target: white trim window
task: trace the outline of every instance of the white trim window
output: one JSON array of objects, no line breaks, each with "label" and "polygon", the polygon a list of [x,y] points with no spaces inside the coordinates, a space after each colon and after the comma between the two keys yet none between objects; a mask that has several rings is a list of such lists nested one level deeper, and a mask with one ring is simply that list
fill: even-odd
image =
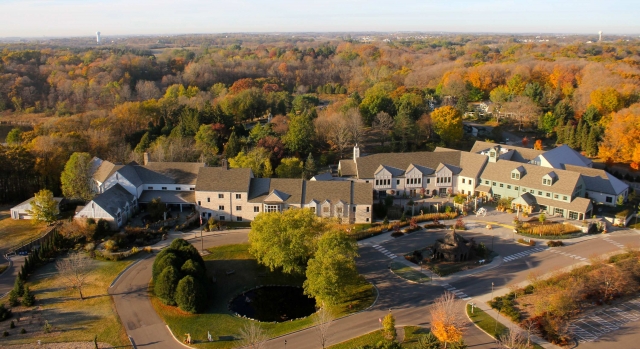
[{"label": "white trim window", "polygon": [[271,212],[280,212],[280,205],[271,205],[265,204],[264,207],[264,212],[270,213]]}]

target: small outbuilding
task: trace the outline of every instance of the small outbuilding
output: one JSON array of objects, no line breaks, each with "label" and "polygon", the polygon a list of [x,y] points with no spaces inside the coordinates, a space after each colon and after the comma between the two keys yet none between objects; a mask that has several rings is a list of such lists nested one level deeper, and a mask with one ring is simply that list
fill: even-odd
[{"label": "small outbuilding", "polygon": [[[35,197],[32,197],[16,206],[10,209],[11,218],[15,220],[26,219],[31,219],[33,218],[28,211],[31,210],[31,203]],[[54,197],[54,199],[58,204],[58,208],[60,208],[60,204],[64,198],[60,197]]]},{"label": "small outbuilding", "polygon": [[475,250],[476,244],[474,239],[468,240],[456,233],[454,229],[446,234],[443,238],[437,240],[434,246],[434,258],[452,262],[465,261],[475,257]]}]

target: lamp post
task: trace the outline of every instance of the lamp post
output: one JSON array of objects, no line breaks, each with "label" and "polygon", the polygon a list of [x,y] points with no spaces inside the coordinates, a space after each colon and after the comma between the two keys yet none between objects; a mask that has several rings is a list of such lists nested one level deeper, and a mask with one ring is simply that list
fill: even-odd
[{"label": "lamp post", "polygon": [[286,349],[287,341],[285,338],[284,343],[284,348]]}]

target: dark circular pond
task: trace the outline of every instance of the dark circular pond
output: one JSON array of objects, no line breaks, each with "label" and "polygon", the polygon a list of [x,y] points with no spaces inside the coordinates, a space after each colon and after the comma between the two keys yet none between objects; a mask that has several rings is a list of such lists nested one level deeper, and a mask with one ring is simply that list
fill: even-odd
[{"label": "dark circular pond", "polygon": [[304,295],[302,288],[290,286],[263,286],[258,288],[247,291],[235,297],[230,304],[230,310],[242,316],[265,322],[282,322],[304,317],[308,316],[315,312],[315,300]]}]

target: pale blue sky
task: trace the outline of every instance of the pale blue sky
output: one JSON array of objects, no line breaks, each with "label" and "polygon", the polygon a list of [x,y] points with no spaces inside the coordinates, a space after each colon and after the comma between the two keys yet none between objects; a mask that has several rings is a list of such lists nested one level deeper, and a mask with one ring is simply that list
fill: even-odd
[{"label": "pale blue sky", "polygon": [[104,35],[244,32],[359,31],[418,31],[548,33],[595,33],[599,30],[613,34],[640,34],[640,0],[425,0],[420,1],[398,0],[326,0],[322,1],[302,0],[75,0],[0,0],[0,37],[21,36],[37,37],[48,36],[89,36],[99,30]]}]

